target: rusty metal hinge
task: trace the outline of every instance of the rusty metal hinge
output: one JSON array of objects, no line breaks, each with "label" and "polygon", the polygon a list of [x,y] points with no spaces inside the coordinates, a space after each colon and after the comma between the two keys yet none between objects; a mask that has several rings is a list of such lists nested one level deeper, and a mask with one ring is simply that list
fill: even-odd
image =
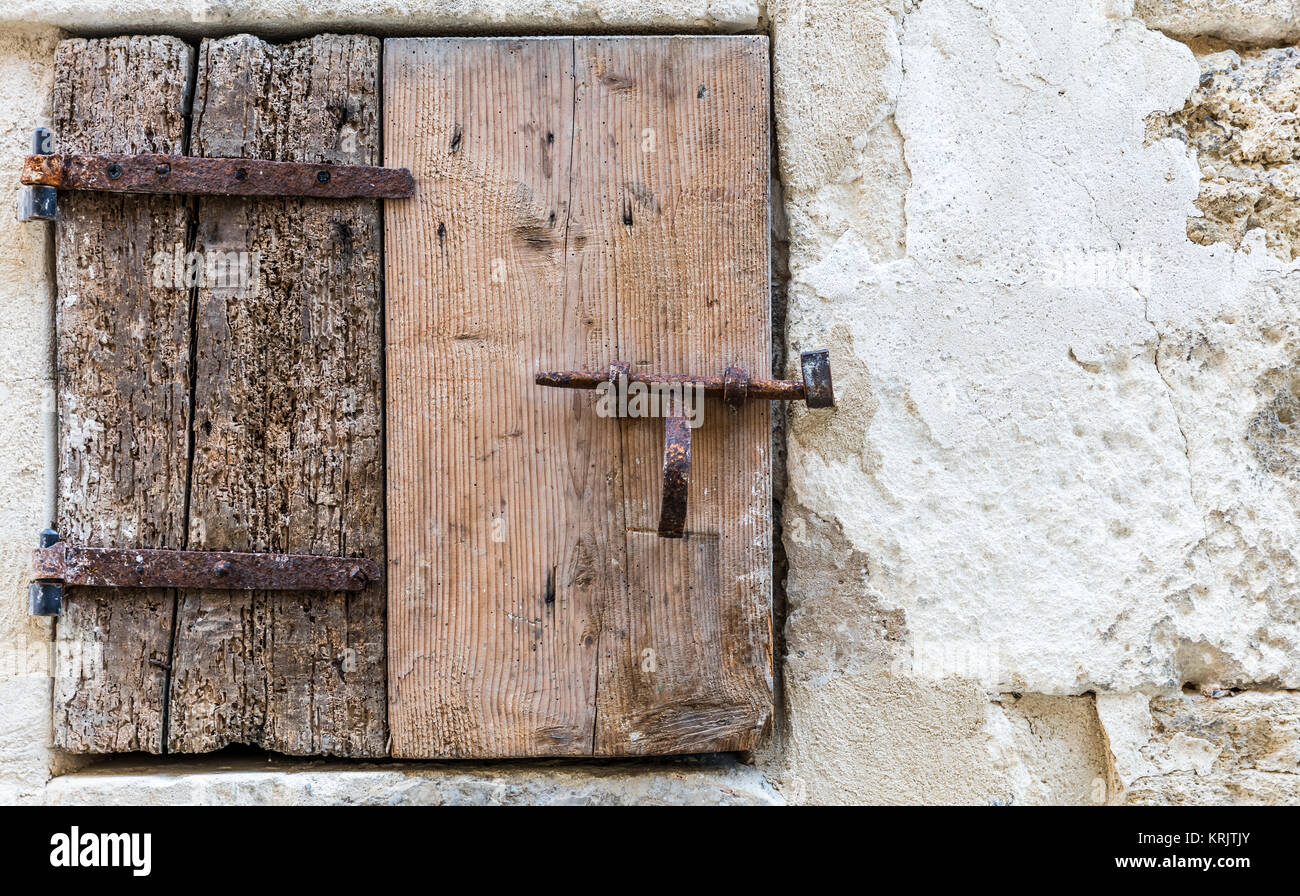
[{"label": "rusty metal hinge", "polygon": [[381,576],[378,565],[370,559],[311,555],[153,549],[82,548],[65,543],[53,529],[42,532],[33,555],[33,580],[29,588],[29,614],[34,615],[61,615],[63,586],[91,588],[172,588],[277,591],[358,591]]},{"label": "rusty metal hinge", "polygon": [[668,538],[684,537],[691,455],[691,425],[673,387],[692,387],[703,391],[705,395],[722,397],[729,407],[738,408],[750,399],[805,401],[808,408],[827,408],[835,405],[828,350],[816,350],[801,353],[802,381],[751,379],[745,369],[728,366],[721,377],[633,373],[628,362],[613,362],[605,372],[567,371],[539,372],[535,377],[536,385],[575,389],[599,389],[602,383],[620,384],[641,383],[647,386],[670,387],[664,391],[672,404],[665,416],[665,439],[662,494],[658,536]]},{"label": "rusty metal hinge", "polygon": [[55,220],[58,189],[155,194],[179,194],[257,197],[358,198],[408,198],[414,194],[414,180],[409,170],[367,166],[288,162],[239,158],[214,158],[159,154],[58,154],[50,152],[50,131],[41,127],[33,134],[33,154],[26,157],[19,181],[24,185],[19,201],[19,220]]}]

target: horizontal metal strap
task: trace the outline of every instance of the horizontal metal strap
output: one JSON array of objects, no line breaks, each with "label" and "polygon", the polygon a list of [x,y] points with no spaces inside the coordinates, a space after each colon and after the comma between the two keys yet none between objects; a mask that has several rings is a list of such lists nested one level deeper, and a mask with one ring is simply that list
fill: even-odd
[{"label": "horizontal metal strap", "polygon": [[84,587],[118,587],[293,591],[358,591],[381,576],[378,565],[370,559],[310,555],[145,549],[141,550],[79,547],[59,541],[48,547],[36,548],[33,554],[34,580]]},{"label": "horizontal metal strap", "polygon": [[409,170],[378,167],[289,162],[234,158],[211,158],[155,154],[40,154],[27,156],[21,175],[21,184],[66,189],[136,193],[247,196],[283,196],[329,198],[405,198],[414,195],[414,180]]}]

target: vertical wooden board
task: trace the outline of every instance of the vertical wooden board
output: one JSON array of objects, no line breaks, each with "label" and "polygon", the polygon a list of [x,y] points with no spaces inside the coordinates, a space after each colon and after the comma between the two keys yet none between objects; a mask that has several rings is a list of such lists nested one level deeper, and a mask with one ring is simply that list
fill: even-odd
[{"label": "vertical wooden board", "polygon": [[[59,415],[58,529],[66,540],[91,546],[181,548],[184,540],[189,408],[189,299],[187,290],[176,287],[159,261],[185,250],[190,217],[184,198],[61,192],[57,228],[57,380]],[[57,627],[53,717],[55,744],[75,752],[158,751],[162,749],[167,660],[175,599],[165,590],[121,589],[110,592],[69,589]],[[184,152],[193,49],[168,37],[131,37],[100,40],[64,40],[57,47],[54,107],[55,149],[66,152]]]},{"label": "vertical wooden board", "polygon": [[[576,41],[575,215],[586,226],[591,257],[575,292],[616,295],[620,357],[642,370],[717,376],[734,364],[758,376],[770,375],[768,55],[766,37],[581,38]],[[767,402],[752,402],[737,412],[711,400],[702,406],[703,425],[693,431],[687,539],[683,545],[655,537],[662,489],[663,422],[658,419],[621,420],[628,546],[628,598],[603,604],[600,622],[600,682],[595,752],[602,755],[748,749],[767,731],[771,716],[771,641],[770,412]]]},{"label": "vertical wooden board", "polygon": [[[196,248],[210,278],[197,287],[195,425],[189,540],[190,547],[366,556],[384,564],[381,234],[377,201],[202,199]],[[387,751],[383,582],[356,593],[183,592],[179,606],[170,710],[170,750],[205,752],[238,741],[289,754],[382,755]],[[194,111],[193,154],[350,164],[379,164],[379,40],[331,34],[280,46],[242,35],[202,43]]]},{"label": "vertical wooden board", "polygon": [[395,756],[505,756],[588,754],[594,725],[597,607],[622,588],[621,488],[617,465],[617,431],[592,415],[589,396],[544,394],[531,381],[538,366],[600,364],[615,349],[611,295],[566,295],[586,239],[570,212],[573,96],[571,39],[404,39],[385,42],[385,163],[411,167],[418,184],[414,201],[386,204],[386,251],[390,582],[390,716]]},{"label": "vertical wooden board", "polygon": [[[734,414],[710,404],[697,438],[688,541],[676,544],[652,537],[658,510],[662,420],[616,421],[597,417],[594,395],[537,389],[530,378],[537,368],[602,368],[616,358],[661,371],[717,373],[730,363],[768,374],[767,166],[768,157],[766,41],[747,38],[395,40],[385,44],[386,163],[411,166],[419,184],[414,202],[387,206],[391,724],[397,756],[511,756],[593,752],[606,755],[748,748],[768,728],[771,713],[769,411],[760,403]],[[643,679],[647,648],[663,658],[651,683]]]},{"label": "vertical wooden board", "polygon": [[720,536],[695,532],[680,540],[661,539],[653,532],[628,532],[628,595],[625,612],[618,613],[616,643],[622,647],[626,661],[617,667],[616,677],[602,693],[602,709],[609,698],[608,710],[602,714],[597,746],[610,753],[655,754],[739,750],[753,747],[770,713],[764,688],[750,672],[762,672],[762,654],[746,655],[747,644],[739,641],[735,618],[727,606]]}]

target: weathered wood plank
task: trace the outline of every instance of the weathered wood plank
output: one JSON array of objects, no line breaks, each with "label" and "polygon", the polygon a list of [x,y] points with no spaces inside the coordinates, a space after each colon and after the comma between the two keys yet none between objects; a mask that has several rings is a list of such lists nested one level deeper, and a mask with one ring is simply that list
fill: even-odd
[{"label": "weathered wood plank", "polygon": [[[766,37],[581,38],[576,42],[575,215],[587,229],[589,258],[571,295],[617,295],[619,356],[643,370],[717,375],[733,364],[762,377],[771,374],[768,238],[769,141]],[[622,461],[627,527],[627,599],[601,605],[596,754],[607,755],[748,749],[766,732],[771,714],[770,593],[771,542],[770,411],[767,402],[751,402],[735,413],[712,399],[702,407],[703,425],[693,431],[687,539],[681,544],[655,538],[662,486],[663,422],[658,419],[623,420]]]},{"label": "weathered wood plank", "polygon": [[[185,199],[175,197],[61,193],[56,243],[59,436],[58,527],[65,538],[90,546],[181,548],[184,542],[189,408],[189,295],[164,275],[155,281],[155,256],[170,258],[185,247],[190,216]],[[161,751],[167,663],[174,605],[174,595],[164,590],[120,590],[111,594],[70,588],[57,628],[53,718],[56,745],[75,752]],[[56,149],[69,152],[184,152],[193,49],[167,36],[61,41],[56,52],[54,123]]]},{"label": "weathered wood plank", "polygon": [[[381,233],[377,201],[204,199],[199,205],[198,250],[230,279],[208,281],[197,289],[195,423],[189,538],[190,547],[366,556],[384,566]],[[356,594],[183,592],[179,606],[170,712],[170,750],[196,753],[238,742],[292,754],[381,755],[387,750],[383,582]],[[279,46],[245,35],[202,43],[193,120],[193,154],[349,164],[378,164],[379,41],[368,37],[323,36]]]},{"label": "weathered wood plank", "polygon": [[613,350],[612,296],[592,294],[579,303],[566,300],[566,265],[581,263],[582,230],[569,216],[572,95],[571,40],[387,40],[385,54],[385,164],[411,167],[418,183],[415,201],[386,204],[388,317],[391,723],[397,756],[501,756],[588,754],[594,722],[596,605],[621,590],[622,548],[616,429],[593,416],[589,396],[539,394],[530,377],[544,363],[596,364]]},{"label": "weathered wood plank", "polygon": [[763,38],[395,40],[385,45],[386,164],[411,166],[420,185],[415,202],[387,206],[391,707],[395,753],[405,756],[663,753],[748,748],[766,731],[771,716],[769,411],[758,403],[734,415],[711,403],[697,436],[688,539],[680,544],[655,539],[663,421],[600,419],[593,394],[538,390],[531,378],[537,368],[602,367],[617,358],[656,370],[717,373],[729,363],[768,373],[767,168],[768,160],[766,46]]}]

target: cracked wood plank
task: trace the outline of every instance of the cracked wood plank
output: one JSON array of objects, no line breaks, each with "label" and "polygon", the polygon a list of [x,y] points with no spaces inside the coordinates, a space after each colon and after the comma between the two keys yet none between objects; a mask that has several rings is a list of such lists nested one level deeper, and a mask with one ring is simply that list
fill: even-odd
[{"label": "cracked wood plank", "polygon": [[[189,407],[189,295],[167,278],[155,280],[156,256],[171,258],[177,248],[184,250],[191,217],[184,197],[60,193],[56,234],[59,476],[57,527],[64,538],[85,546],[183,548]],[[173,616],[174,595],[162,589],[120,589],[110,593],[71,588],[57,624],[53,714],[55,745],[73,752],[162,751],[167,660]],[[56,149],[67,152],[183,153],[194,50],[168,36],[60,41],[55,56],[54,130]]]},{"label": "cracked wood plank", "polygon": [[687,540],[655,539],[663,421],[601,419],[592,394],[538,389],[531,380],[536,369],[603,368],[617,358],[660,372],[720,373],[729,364],[769,373],[767,52],[764,38],[401,39],[385,42],[385,164],[411,167],[418,183],[416,200],[386,206],[388,319],[391,720],[395,755],[414,757],[672,753],[751,748],[768,732],[771,717],[769,409],[759,402],[734,415],[712,401],[697,439]]},{"label": "cracked wood plank", "polygon": [[[204,198],[199,203],[197,250],[204,254],[208,281],[197,288],[194,452],[189,537],[190,548],[366,556],[384,566],[381,234],[377,200]],[[170,712],[169,750],[200,753],[238,742],[295,755],[377,756],[386,753],[385,585],[377,581],[358,593],[182,592],[178,613]],[[369,37],[328,35],[277,46],[244,34],[201,44],[192,146],[195,155],[368,165],[378,163],[379,41]]]}]

